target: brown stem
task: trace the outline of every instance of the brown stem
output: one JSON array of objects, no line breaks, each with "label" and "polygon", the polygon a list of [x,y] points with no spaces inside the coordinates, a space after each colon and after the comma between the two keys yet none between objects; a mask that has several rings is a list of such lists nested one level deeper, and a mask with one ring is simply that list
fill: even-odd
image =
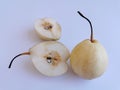
[{"label": "brown stem", "polygon": [[80,12],[78,10],[78,14],[88,21],[90,25],[91,30],[90,41],[93,42],[94,41],[93,38],[93,29],[91,21]]},{"label": "brown stem", "polygon": [[26,52],[19,54],[14,57],[11,61],[8,68],[11,68],[11,66],[14,60],[18,57],[24,55],[30,55],[30,52]]}]

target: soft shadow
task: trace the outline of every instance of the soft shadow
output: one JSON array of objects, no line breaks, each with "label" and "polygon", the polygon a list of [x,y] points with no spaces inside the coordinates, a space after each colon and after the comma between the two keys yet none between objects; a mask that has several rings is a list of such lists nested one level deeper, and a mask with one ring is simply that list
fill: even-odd
[{"label": "soft shadow", "polygon": [[42,40],[41,40],[39,36],[37,34],[34,29],[31,29],[27,30],[26,34],[27,32],[26,36],[27,34],[27,39],[28,37],[30,41],[34,43],[37,42],[38,43],[44,41]]},{"label": "soft shadow", "polygon": [[59,83],[66,83],[70,85],[73,85],[74,84],[79,86],[88,84],[90,81],[91,80],[87,80],[83,79],[75,74],[74,73],[71,68],[70,65],[68,71],[64,74],[59,76],[49,77],[42,74],[35,68],[32,62],[32,61],[27,60],[24,64],[23,67],[24,65],[23,69],[24,67],[25,72],[27,72],[29,76],[30,75],[32,77],[33,77],[38,80],[44,80],[45,82],[50,81],[47,83],[51,83],[55,84],[57,80]]},{"label": "soft shadow", "polygon": [[27,62],[25,62],[24,66],[24,70],[29,74],[33,76],[41,77],[45,77],[39,72],[38,71],[34,66],[32,62],[32,61],[27,60]]}]

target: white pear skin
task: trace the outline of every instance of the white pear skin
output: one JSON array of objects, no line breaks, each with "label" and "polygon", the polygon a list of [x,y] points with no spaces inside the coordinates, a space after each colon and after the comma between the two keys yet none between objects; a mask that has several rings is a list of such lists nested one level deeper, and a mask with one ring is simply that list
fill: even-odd
[{"label": "white pear skin", "polygon": [[58,22],[57,23],[54,19],[50,18],[44,18],[36,20],[34,25],[35,29],[35,30],[39,36],[42,40],[56,40],[60,39],[61,35],[61,27]]},{"label": "white pear skin", "polygon": [[67,63],[66,63],[70,55],[70,54],[68,50],[62,43],[55,41],[45,41],[41,43],[34,46],[30,49],[30,56],[36,69],[43,74],[47,76],[58,76],[64,74],[66,72],[67,72],[68,67]]},{"label": "white pear skin", "polygon": [[108,57],[106,52],[103,46],[96,40],[95,39],[92,43],[90,40],[85,40],[83,41],[76,46],[72,51],[70,58],[70,62],[73,72],[74,72],[81,77],[85,79],[93,79],[98,77],[102,75],[105,71],[108,64]]}]

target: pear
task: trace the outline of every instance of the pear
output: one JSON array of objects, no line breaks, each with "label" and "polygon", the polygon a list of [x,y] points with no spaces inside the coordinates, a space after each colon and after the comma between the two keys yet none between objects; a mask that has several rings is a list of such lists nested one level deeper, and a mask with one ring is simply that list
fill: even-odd
[{"label": "pear", "polygon": [[45,40],[59,40],[61,36],[61,27],[59,23],[55,20],[51,18],[40,18],[42,19],[37,19],[35,22],[34,26],[35,30],[40,38],[40,39]]},{"label": "pear", "polygon": [[89,79],[94,79],[102,75],[105,71],[107,67],[108,63],[108,57],[105,49],[97,40],[93,39],[93,30],[92,26],[91,21],[87,18],[80,12],[78,10],[79,15],[86,19],[89,23],[91,28],[91,34],[90,39],[87,39],[83,41],[76,46],[75,47],[72,51],[71,54],[70,58],[70,62],[73,72],[74,72],[79,76],[85,79],[91,80]]},{"label": "pear", "polygon": [[9,68],[11,68],[11,66],[14,60],[18,57],[24,55],[30,55],[31,61],[32,59],[33,64],[37,70],[41,73],[46,76],[58,76],[63,74],[67,72],[68,68],[67,61],[70,55],[69,51],[62,43],[55,41],[45,41],[43,42],[42,42],[36,45],[29,49],[29,52],[25,52],[17,55],[13,58],[9,65]]}]

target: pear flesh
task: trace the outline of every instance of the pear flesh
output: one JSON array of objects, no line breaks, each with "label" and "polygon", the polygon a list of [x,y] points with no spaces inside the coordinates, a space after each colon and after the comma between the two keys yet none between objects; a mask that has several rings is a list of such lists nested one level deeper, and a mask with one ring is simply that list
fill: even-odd
[{"label": "pear flesh", "polygon": [[70,55],[69,51],[62,43],[55,41],[45,41],[41,43],[36,45],[31,48],[30,49],[30,56],[32,60],[33,64],[38,71],[44,75],[49,76],[58,76],[63,74],[67,72],[68,68],[67,61]]},{"label": "pear flesh", "polygon": [[35,30],[39,36],[42,40],[59,40],[61,36],[61,27],[59,23],[53,19],[51,18],[44,18],[36,20],[34,27],[35,27]]},{"label": "pear flesh", "polygon": [[108,57],[106,52],[103,46],[96,40],[95,39],[92,43],[91,41],[87,39],[88,40],[85,40],[78,44],[73,50],[70,57],[70,63],[73,70],[73,72],[74,72],[81,77],[85,79],[92,79],[96,78],[100,76],[105,72],[108,62]]}]

